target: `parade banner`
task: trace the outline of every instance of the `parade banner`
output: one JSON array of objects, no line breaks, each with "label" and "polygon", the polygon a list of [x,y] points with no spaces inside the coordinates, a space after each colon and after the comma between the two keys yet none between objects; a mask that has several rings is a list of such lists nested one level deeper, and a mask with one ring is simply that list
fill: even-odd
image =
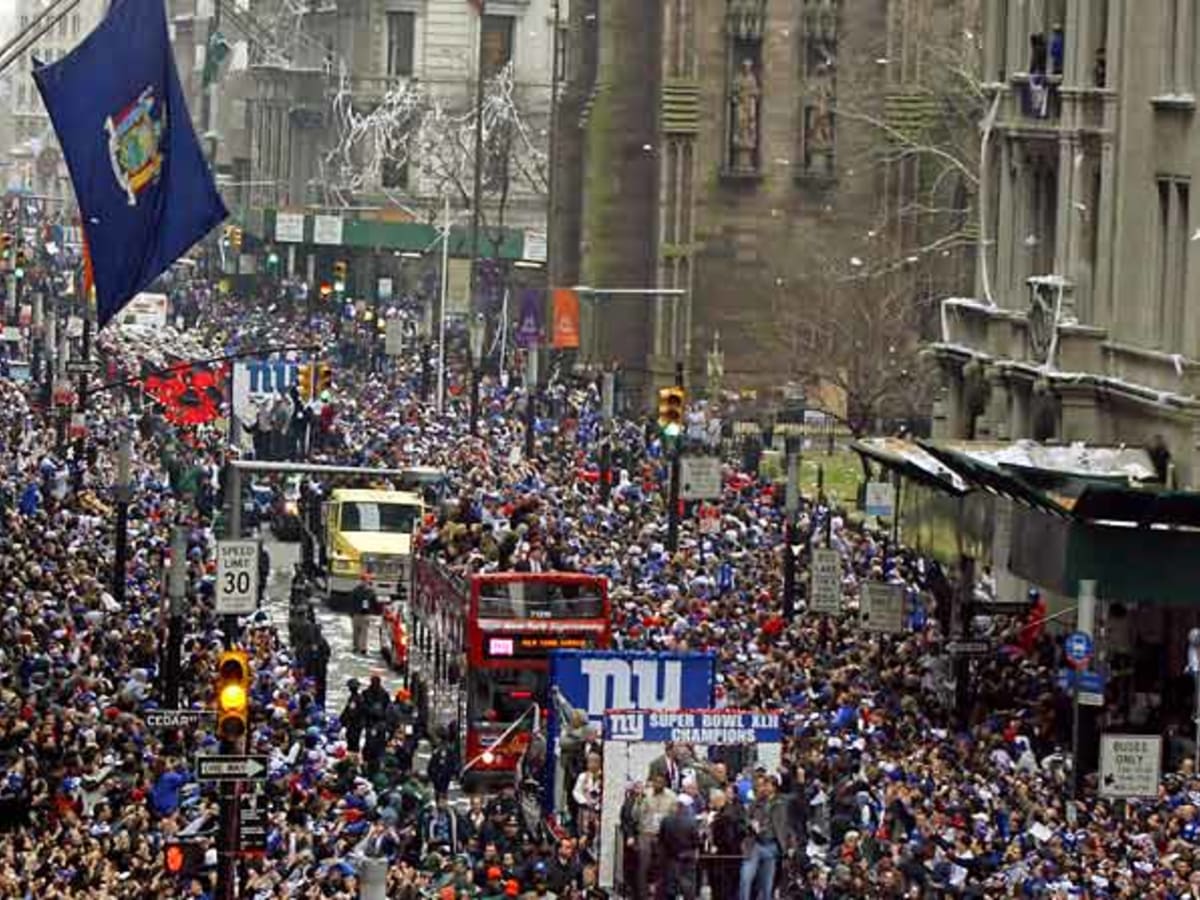
[{"label": "parade banner", "polygon": [[632,710],[610,711],[605,714],[603,740],[611,741],[679,742],[701,744],[749,744],[778,742],[782,739],[779,714],[775,712],[752,712],[719,709],[715,710]]},{"label": "parade banner", "polygon": [[589,721],[599,727],[607,710],[710,708],[713,702],[715,678],[715,658],[712,654],[694,653],[648,653],[624,651],[559,651],[551,654],[550,679],[552,689],[557,689],[570,706],[585,711]]},{"label": "parade banner", "polygon": [[232,401],[234,413],[245,423],[253,423],[260,405],[270,401],[275,394],[288,392],[293,384],[298,384],[300,361],[261,361],[239,362],[233,367]]},{"label": "parade banner", "polygon": [[578,292],[568,289],[557,289],[552,292],[552,346],[557,349],[577,349],[580,345],[580,308]]},{"label": "parade banner", "polygon": [[128,302],[228,215],[197,139],[175,66],[163,0],[116,0],[98,26],[81,43],[55,63],[35,67],[33,76],[51,119],[71,177],[94,273],[98,322],[101,328]]},{"label": "parade banner", "polygon": [[543,293],[538,289],[530,288],[524,290],[522,294],[518,323],[515,333],[516,346],[527,349],[539,346],[543,340]]},{"label": "parade banner", "polygon": [[559,738],[565,728],[572,727],[570,719],[577,710],[586,715],[586,728],[599,737],[608,710],[669,710],[685,708],[708,709],[714,705],[716,656],[708,653],[659,653],[628,651],[561,650],[550,653],[550,700],[554,713],[550,719],[548,733],[548,781],[547,798],[552,808],[561,808],[570,786],[563,784],[558,747]]}]

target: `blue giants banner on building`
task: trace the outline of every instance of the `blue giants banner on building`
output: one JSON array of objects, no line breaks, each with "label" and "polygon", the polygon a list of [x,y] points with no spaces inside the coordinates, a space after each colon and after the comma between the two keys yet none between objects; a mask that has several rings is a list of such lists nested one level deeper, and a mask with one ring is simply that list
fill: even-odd
[{"label": "blue giants banner on building", "polygon": [[550,655],[550,684],[573,709],[585,711],[589,720],[599,728],[607,710],[654,709],[665,710],[712,708],[714,701],[715,655],[699,653],[653,653],[614,651],[558,651]]},{"label": "blue giants banner on building", "polygon": [[604,721],[604,740],[661,743],[673,741],[706,745],[726,745],[779,743],[782,738],[778,713],[729,710],[629,710],[607,712]]}]

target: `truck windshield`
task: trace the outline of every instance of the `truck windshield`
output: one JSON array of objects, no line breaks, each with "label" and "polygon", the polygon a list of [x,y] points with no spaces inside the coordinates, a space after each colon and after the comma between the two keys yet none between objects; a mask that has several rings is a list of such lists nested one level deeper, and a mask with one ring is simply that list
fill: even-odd
[{"label": "truck windshield", "polygon": [[340,526],[342,531],[353,532],[411,533],[414,525],[420,514],[420,508],[412,505],[368,502],[348,502],[342,504]]}]

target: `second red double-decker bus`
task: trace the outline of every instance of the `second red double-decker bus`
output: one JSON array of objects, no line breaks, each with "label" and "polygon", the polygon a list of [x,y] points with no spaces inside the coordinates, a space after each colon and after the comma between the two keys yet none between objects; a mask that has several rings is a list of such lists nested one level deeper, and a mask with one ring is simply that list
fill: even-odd
[{"label": "second red double-decker bus", "polygon": [[606,577],[579,573],[559,572],[504,572],[463,576],[431,560],[418,560],[414,568],[411,611],[410,672],[418,702],[431,729],[456,723],[464,767],[463,786],[472,787],[513,778],[536,717],[549,705],[548,686],[549,653],[558,649],[608,649],[611,639],[611,619]]}]

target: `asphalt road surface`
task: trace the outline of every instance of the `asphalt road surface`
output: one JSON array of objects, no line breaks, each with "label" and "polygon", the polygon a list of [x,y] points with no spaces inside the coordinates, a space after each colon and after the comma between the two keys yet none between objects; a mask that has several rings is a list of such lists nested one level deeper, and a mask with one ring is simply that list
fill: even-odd
[{"label": "asphalt road surface", "polygon": [[[365,688],[372,675],[378,675],[391,696],[404,685],[400,673],[392,669],[381,655],[379,640],[379,616],[373,616],[368,631],[368,652],[364,654],[354,651],[351,618],[349,614],[332,611],[319,597],[313,607],[320,627],[331,648],[327,680],[327,711],[340,713],[348,698],[347,684],[353,677]],[[285,641],[288,634],[288,611],[292,573],[300,558],[300,544],[279,542],[268,529],[263,529],[261,536],[270,558],[271,572],[268,581],[264,603],[273,623]],[[424,772],[432,751],[428,742],[424,737],[419,743],[414,762],[414,770]],[[451,796],[453,802],[464,802],[456,782],[452,785]]]}]

